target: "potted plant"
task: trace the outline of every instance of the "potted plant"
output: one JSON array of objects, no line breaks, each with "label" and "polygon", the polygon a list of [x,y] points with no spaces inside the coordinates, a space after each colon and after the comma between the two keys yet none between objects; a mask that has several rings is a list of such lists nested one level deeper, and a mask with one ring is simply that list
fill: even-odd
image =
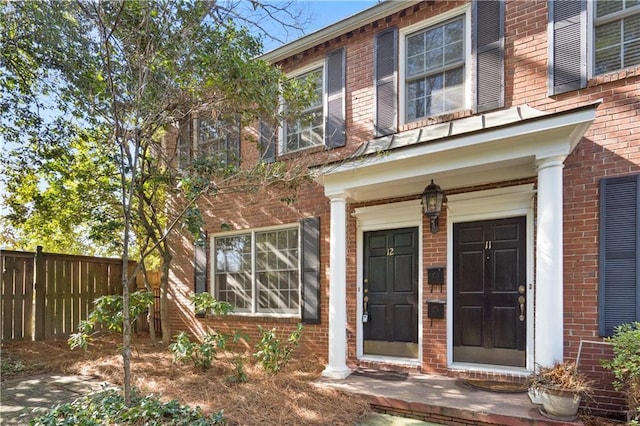
[{"label": "potted plant", "polygon": [[534,397],[538,396],[543,408],[542,413],[553,418],[560,418],[564,420],[569,420],[575,418],[580,404],[581,398],[590,395],[592,390],[591,386],[591,382],[585,374],[579,372],[575,362],[567,361],[563,362],[556,362],[552,367],[538,367],[536,372],[530,377],[530,395],[535,404]]}]

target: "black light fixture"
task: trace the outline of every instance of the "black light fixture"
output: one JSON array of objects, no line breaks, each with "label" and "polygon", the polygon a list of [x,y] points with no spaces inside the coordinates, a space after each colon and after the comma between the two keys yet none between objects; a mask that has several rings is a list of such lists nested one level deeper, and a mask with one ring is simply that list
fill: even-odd
[{"label": "black light fixture", "polygon": [[431,233],[437,233],[439,228],[438,219],[441,211],[444,192],[439,185],[435,184],[432,178],[430,185],[425,188],[422,194],[422,201],[424,213],[430,220],[430,229]]}]

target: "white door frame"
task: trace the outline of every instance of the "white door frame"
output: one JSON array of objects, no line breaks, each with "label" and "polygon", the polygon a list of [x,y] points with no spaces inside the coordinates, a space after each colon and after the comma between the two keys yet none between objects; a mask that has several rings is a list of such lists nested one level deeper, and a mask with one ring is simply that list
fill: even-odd
[{"label": "white door frame", "polygon": [[[447,197],[447,306],[447,367],[452,370],[461,369],[466,370],[515,374],[528,374],[534,367],[534,257],[534,199],[536,194],[533,183],[516,186],[451,195]],[[517,216],[526,216],[526,276],[527,282],[526,301],[526,368],[466,363],[453,363],[453,228],[455,223],[506,218]]]},{"label": "white door frame", "polygon": [[[422,272],[423,268],[422,255],[423,251],[422,246],[423,219],[421,199],[408,201],[356,208],[353,214],[357,223],[357,234],[356,243],[357,247],[356,282],[357,289],[356,330],[357,337],[356,344],[356,359],[382,362],[391,364],[396,363],[421,365],[422,359],[423,326],[422,321],[423,307],[421,302],[423,298]],[[401,228],[408,228],[417,226],[419,239],[418,244],[418,341],[419,355],[417,360],[382,356],[368,355],[363,354],[363,327],[361,319],[363,312],[363,295],[362,286],[363,280],[364,244],[364,233],[370,231]]]}]

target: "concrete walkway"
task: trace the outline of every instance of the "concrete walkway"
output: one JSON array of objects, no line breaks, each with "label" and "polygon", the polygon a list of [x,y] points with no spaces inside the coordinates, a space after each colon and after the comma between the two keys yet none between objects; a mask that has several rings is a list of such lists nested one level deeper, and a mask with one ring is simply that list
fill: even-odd
[{"label": "concrete walkway", "polygon": [[465,384],[462,380],[443,376],[420,374],[408,374],[406,378],[399,377],[393,380],[353,374],[342,380],[322,378],[315,382],[317,386],[334,388],[365,397],[376,410],[396,415],[444,424],[477,425],[533,425],[540,426],[581,425],[581,422],[565,422],[551,419],[541,414],[539,406],[532,404],[526,393],[498,393],[475,389]]},{"label": "concrete walkway", "polygon": [[0,424],[15,424],[24,425],[28,423],[30,419],[56,404],[71,402],[84,395],[102,390],[110,385],[93,377],[85,376],[69,376],[47,373],[0,381]]}]

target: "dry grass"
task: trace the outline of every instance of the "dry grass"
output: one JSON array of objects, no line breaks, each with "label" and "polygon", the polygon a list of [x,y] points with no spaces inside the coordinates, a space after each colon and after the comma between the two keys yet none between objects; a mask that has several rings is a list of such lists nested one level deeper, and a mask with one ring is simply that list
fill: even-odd
[{"label": "dry grass", "polygon": [[[201,407],[205,413],[212,413],[222,409],[229,424],[305,424],[309,425],[344,424],[352,425],[369,414],[369,405],[361,398],[335,390],[317,387],[312,383],[319,375],[323,365],[317,360],[306,358],[293,360],[285,370],[274,376],[266,375],[259,365],[253,364],[248,354],[245,369],[248,379],[247,383],[235,383],[228,378],[233,376],[233,367],[226,357],[221,357],[209,371],[201,372],[190,365],[174,364],[172,355],[167,348],[151,345],[148,338],[137,335],[134,339],[132,358],[133,385],[145,393],[151,393],[167,400],[175,399],[184,404]],[[88,351],[77,350],[71,351],[65,341],[27,342],[18,342],[2,346],[2,356],[21,360],[26,368],[24,373],[4,373],[3,376],[48,371],[96,376],[111,383],[122,384],[122,360],[118,350],[121,336],[111,335],[98,338]]]}]

